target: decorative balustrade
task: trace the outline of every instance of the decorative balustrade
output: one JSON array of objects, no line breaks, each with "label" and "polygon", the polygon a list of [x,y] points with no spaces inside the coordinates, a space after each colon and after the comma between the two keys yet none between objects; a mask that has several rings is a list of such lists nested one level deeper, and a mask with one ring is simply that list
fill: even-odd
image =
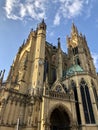
[{"label": "decorative balustrade", "polygon": [[52,91],[46,90],[45,92],[45,96],[51,97],[51,98],[64,99],[68,100],[73,99],[74,99],[73,94],[60,92]]}]

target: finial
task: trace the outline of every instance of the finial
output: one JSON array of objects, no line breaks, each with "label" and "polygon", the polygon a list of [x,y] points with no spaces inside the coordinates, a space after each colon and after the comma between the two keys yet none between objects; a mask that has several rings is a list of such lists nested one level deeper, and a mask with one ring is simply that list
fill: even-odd
[{"label": "finial", "polygon": [[33,32],[33,28],[31,28],[31,32]]},{"label": "finial", "polygon": [[72,24],[72,33],[76,32],[75,31],[75,26],[73,22]]},{"label": "finial", "polygon": [[4,68],[2,75],[1,76],[1,81],[3,81],[5,70]]},{"label": "finial", "polygon": [[42,20],[42,23],[46,23],[44,21],[44,17]]},{"label": "finial", "polygon": [[60,36],[58,39],[58,42],[60,42]]},{"label": "finial", "polygon": [[72,25],[71,34],[75,34],[74,33],[78,34],[78,32],[77,28],[73,22]]},{"label": "finial", "polygon": [[86,36],[85,35],[83,36],[84,40],[86,40]]},{"label": "finial", "polygon": [[25,40],[24,38],[22,46],[24,46],[25,42]]},{"label": "finial", "polygon": [[46,25],[44,21],[44,19],[42,19],[42,22],[38,25],[38,29],[41,29],[46,30]]},{"label": "finial", "polygon": [[80,31],[80,35],[82,38],[82,33]]},{"label": "finial", "polygon": [[60,48],[60,36],[58,39],[58,48]]},{"label": "finial", "polygon": [[0,77],[2,73],[2,69],[0,72]]}]

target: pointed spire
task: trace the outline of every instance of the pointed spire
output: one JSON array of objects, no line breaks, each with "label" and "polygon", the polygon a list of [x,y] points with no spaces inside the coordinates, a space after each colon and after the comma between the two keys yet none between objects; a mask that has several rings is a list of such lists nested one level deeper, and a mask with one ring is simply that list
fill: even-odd
[{"label": "pointed spire", "polygon": [[5,72],[5,68],[3,71],[2,77],[2,81],[3,80]]},{"label": "pointed spire", "polygon": [[25,44],[25,40],[24,38],[22,45],[22,48]]},{"label": "pointed spire", "polygon": [[4,70],[0,72],[0,77],[1,75],[0,80],[2,84],[2,82],[4,77],[5,69]]},{"label": "pointed spire", "polygon": [[61,48],[60,37],[58,39],[58,48]]},{"label": "pointed spire", "polygon": [[46,23],[44,21],[44,17],[42,20],[42,23]]},{"label": "pointed spire", "polygon": [[0,77],[2,73],[2,69],[0,72]]},{"label": "pointed spire", "polygon": [[25,44],[25,38],[23,41],[23,44]]},{"label": "pointed spire", "polygon": [[83,38],[84,36],[84,40],[86,40],[86,36],[84,34]]},{"label": "pointed spire", "polygon": [[72,23],[72,27],[71,32],[72,36],[75,32],[75,34],[78,34],[78,32],[77,28],[74,23]]},{"label": "pointed spire", "polygon": [[73,22],[72,25],[72,32],[75,32],[75,26]]},{"label": "pointed spire", "polygon": [[43,21],[39,24],[38,29],[41,29],[46,30],[46,25],[44,21],[44,19],[41,20]]},{"label": "pointed spire", "polygon": [[80,35],[82,38],[82,33],[80,31]]},{"label": "pointed spire", "polygon": [[31,28],[31,32],[33,32],[33,28]]}]

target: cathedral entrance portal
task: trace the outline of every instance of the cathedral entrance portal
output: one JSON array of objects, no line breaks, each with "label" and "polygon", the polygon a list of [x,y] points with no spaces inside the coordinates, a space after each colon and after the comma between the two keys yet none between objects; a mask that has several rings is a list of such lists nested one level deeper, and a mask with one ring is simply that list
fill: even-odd
[{"label": "cathedral entrance portal", "polygon": [[61,107],[57,108],[55,108],[51,114],[50,119],[51,127],[50,125],[50,130],[70,130],[70,120],[68,115],[66,111]]}]

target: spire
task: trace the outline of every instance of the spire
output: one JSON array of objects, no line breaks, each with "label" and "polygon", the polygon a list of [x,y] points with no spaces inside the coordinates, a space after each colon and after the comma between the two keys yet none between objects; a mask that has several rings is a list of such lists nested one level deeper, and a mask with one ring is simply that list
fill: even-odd
[{"label": "spire", "polygon": [[72,25],[72,32],[75,32],[75,26],[73,22]]},{"label": "spire", "polygon": [[44,21],[44,17],[42,20],[43,25],[45,22]]},{"label": "spire", "polygon": [[4,78],[5,70],[6,69],[3,70],[2,79]]},{"label": "spire", "polygon": [[77,27],[73,24],[75,23],[72,23],[71,34],[73,35],[74,34],[78,34],[78,32]]},{"label": "spire", "polygon": [[44,19],[41,20],[43,21],[39,24],[38,29],[41,29],[46,30],[46,25],[44,21]]},{"label": "spire", "polygon": [[2,69],[0,72],[0,77],[2,73]]},{"label": "spire", "polygon": [[4,77],[5,69],[4,70],[0,72],[0,82],[2,83]]},{"label": "spire", "polygon": [[58,39],[58,48],[61,48],[60,37]]},{"label": "spire", "polygon": [[58,59],[57,72],[57,80],[61,78],[62,78],[62,51],[60,45],[60,38],[58,38],[58,52],[57,56],[58,54]]},{"label": "spire", "polygon": [[25,39],[24,38],[22,46],[23,45],[25,44]]}]

